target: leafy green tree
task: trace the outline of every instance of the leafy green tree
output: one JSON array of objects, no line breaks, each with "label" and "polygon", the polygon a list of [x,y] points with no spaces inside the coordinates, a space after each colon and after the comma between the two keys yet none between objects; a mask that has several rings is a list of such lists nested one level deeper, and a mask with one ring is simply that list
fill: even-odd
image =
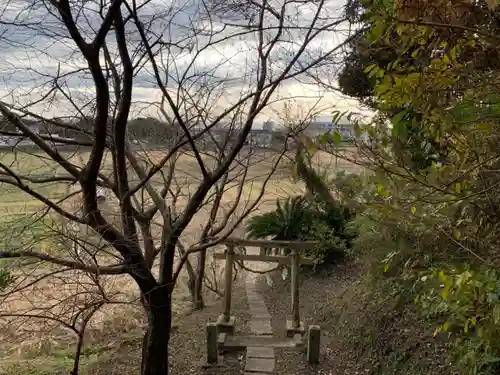
[{"label": "leafy green tree", "polygon": [[[462,44],[460,53],[454,50],[455,59],[465,66],[473,65],[475,70],[480,70],[484,73],[498,70],[498,51],[493,44],[478,39],[476,44],[463,44],[461,38],[471,38],[471,32],[479,28],[490,35],[498,35],[500,25],[498,21],[500,13],[497,8],[491,9],[486,1],[475,2],[453,1],[453,10],[444,2],[432,3],[420,2],[416,8],[411,5],[401,6],[398,2],[370,0],[367,1],[349,1],[345,10],[351,20],[362,25],[356,37],[351,39],[343,67],[338,78],[340,90],[345,94],[356,98],[377,111],[379,116],[392,123],[391,144],[395,155],[400,159],[400,163],[414,171],[425,170],[437,162],[442,162],[449,152],[450,144],[447,132],[433,131],[420,125],[428,111],[419,105],[414,105],[406,101],[392,102],[389,108],[376,90],[380,88],[381,71],[389,70],[396,74],[385,75],[385,79],[400,83],[402,77],[412,75],[416,79],[422,70],[434,61],[436,56],[449,54],[455,44]],[[415,30],[410,38],[407,23],[414,23],[418,20],[419,25],[433,25],[432,31],[422,36]],[[440,97],[447,98],[463,94],[459,85]],[[445,27],[447,22],[457,27],[450,29]],[[407,43],[412,37],[417,38],[415,43]],[[405,24],[397,22],[398,18],[404,20]]]},{"label": "leafy green tree", "polygon": [[[388,64],[374,64],[364,69],[374,82],[373,95],[381,119],[391,118],[392,134],[388,136],[382,123],[365,128],[375,140],[370,150],[376,168],[369,181],[377,190],[367,211],[375,218],[372,230],[392,244],[379,260],[383,261],[385,271],[399,281],[401,289],[409,285],[414,299],[437,323],[436,333],[445,332],[452,343],[450,353],[466,374],[493,374],[499,371],[500,340],[498,335],[500,323],[498,268],[500,245],[497,234],[500,227],[499,202],[500,184],[498,142],[500,138],[498,102],[498,81],[500,77],[496,61],[489,65],[485,61],[498,50],[498,8],[496,3],[483,1],[470,3],[456,1],[453,7],[445,6],[444,2],[420,4],[420,10],[407,6],[379,4],[371,8],[371,15],[367,20],[372,26],[366,34],[366,43],[383,43],[398,55]],[[404,64],[409,50],[413,59],[411,64]]]}]

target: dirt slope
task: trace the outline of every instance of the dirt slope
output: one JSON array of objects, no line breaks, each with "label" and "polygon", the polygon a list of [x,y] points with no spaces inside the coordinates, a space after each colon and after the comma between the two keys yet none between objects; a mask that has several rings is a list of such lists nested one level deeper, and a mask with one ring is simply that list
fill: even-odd
[{"label": "dirt slope", "polygon": [[[321,363],[313,367],[307,364],[304,353],[299,353],[295,350],[277,350],[277,375],[362,375],[446,375],[456,374],[453,368],[447,365],[443,344],[433,337],[434,328],[418,318],[411,303],[401,303],[401,299],[391,295],[386,290],[373,293],[370,287],[370,281],[359,265],[346,264],[337,266],[328,272],[324,271],[317,274],[306,273],[301,274],[300,295],[301,318],[307,326],[313,324],[321,325],[322,332]],[[290,284],[276,273],[271,287],[263,280],[259,283],[272,317],[273,329],[276,335],[284,336],[285,321],[290,315]]]}]

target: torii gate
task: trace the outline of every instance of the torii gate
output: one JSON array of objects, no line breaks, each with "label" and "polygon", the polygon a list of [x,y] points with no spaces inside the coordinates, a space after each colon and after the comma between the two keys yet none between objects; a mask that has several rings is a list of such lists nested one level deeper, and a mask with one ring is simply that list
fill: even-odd
[{"label": "torii gate", "polygon": [[[305,333],[304,323],[300,320],[299,297],[299,268],[301,264],[313,264],[315,259],[300,257],[300,250],[310,248],[320,244],[316,241],[287,241],[265,240],[256,240],[229,238],[221,243],[227,246],[225,253],[213,253],[213,259],[225,259],[225,285],[223,303],[223,312],[219,317],[216,323],[207,323],[207,357],[209,363],[217,363],[218,350],[242,349],[248,347],[257,346],[280,347],[298,347],[302,345],[302,340]],[[291,318],[286,321],[286,336],[293,339],[286,341],[277,339],[273,337],[257,336],[234,337],[235,317],[231,315],[231,305],[233,274],[233,263],[238,260],[243,261],[259,261],[291,265]],[[310,326],[307,343],[308,353],[308,362],[317,363],[319,356],[319,346],[320,330],[318,326]],[[260,247],[260,254],[238,254],[234,252],[235,247],[248,247]],[[287,256],[280,256],[266,255],[266,250],[272,248],[291,249],[291,254]]]}]

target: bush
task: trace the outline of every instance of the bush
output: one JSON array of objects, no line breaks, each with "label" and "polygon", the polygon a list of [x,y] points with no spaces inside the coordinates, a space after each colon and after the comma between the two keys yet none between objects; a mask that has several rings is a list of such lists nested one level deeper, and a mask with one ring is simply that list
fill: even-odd
[{"label": "bush", "polygon": [[287,240],[292,241],[301,239],[311,230],[311,226],[314,215],[313,205],[304,197],[300,196],[295,197],[289,197],[283,201],[278,199],[276,202],[276,210],[269,212],[250,218],[247,224],[246,230],[249,238],[259,238],[261,239],[270,237],[274,240]]},{"label": "bush", "polygon": [[[350,209],[338,202],[334,205],[327,205],[319,199],[301,196],[297,196],[283,201],[277,200],[275,211],[252,217],[247,224],[247,233],[250,238],[270,238],[274,240],[304,241],[311,240],[320,241],[319,245],[313,248],[304,250],[303,256],[311,257],[316,260],[316,264],[331,264],[343,258],[347,251],[352,245],[352,241],[357,234],[352,222],[354,215]],[[285,254],[289,253],[289,249],[285,249]]]},{"label": "bush", "polygon": [[450,338],[454,349],[451,354],[462,367],[470,369],[473,373],[484,374],[497,374],[500,370],[500,272],[484,267],[478,270],[467,268],[461,270],[455,269],[445,270],[434,270],[421,277],[418,284],[418,290],[422,293],[416,295],[415,299],[432,318],[442,322],[436,329],[435,334],[443,332]]},{"label": "bush", "polygon": [[[354,251],[373,266],[372,286],[374,290],[391,290],[391,295],[400,302],[398,309],[402,310],[415,303],[423,320],[414,323],[424,325],[431,324],[442,344],[452,364],[469,374],[496,374],[500,369],[500,274],[494,265],[498,249],[497,224],[490,218],[488,225],[480,223],[485,211],[472,211],[469,203],[442,202],[431,204],[419,203],[409,207],[406,203],[427,192],[422,188],[406,183],[401,183],[397,186],[397,194],[391,194],[392,200],[384,202],[377,201],[377,195],[384,196],[385,190],[381,189],[366,203],[363,211],[358,213],[356,222],[363,220],[366,226],[360,232],[353,245]],[[383,188],[396,193],[396,187],[386,184]],[[477,197],[473,205],[480,205]]]}]

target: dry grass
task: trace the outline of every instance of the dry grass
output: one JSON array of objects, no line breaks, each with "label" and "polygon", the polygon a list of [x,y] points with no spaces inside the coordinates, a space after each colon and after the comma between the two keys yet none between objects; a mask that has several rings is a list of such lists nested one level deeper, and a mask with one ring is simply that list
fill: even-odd
[{"label": "dry grass", "polygon": [[[241,363],[242,357],[238,355],[230,357],[225,355],[223,367],[210,370],[205,370],[200,367],[205,358],[204,326],[207,321],[215,321],[220,313],[220,306],[212,304],[202,310],[187,314],[182,317],[182,324],[179,320],[174,326],[170,342],[170,365],[172,374],[212,375],[234,375],[243,374]],[[127,331],[121,330],[119,325],[115,324],[110,330],[96,333],[95,339],[85,347],[80,368],[82,375],[134,375],[139,373],[142,337],[143,333],[142,327],[138,326]],[[60,375],[67,374],[72,365],[73,352],[72,348],[65,348],[47,347],[47,350],[41,350],[29,356],[26,352],[23,356],[3,358],[0,374],[5,375]],[[240,279],[234,284],[233,295],[233,312],[238,318],[236,329],[237,334],[249,334],[247,323],[249,317],[244,284],[244,279]]]},{"label": "dry grass", "polygon": [[[133,281],[128,276],[114,276],[92,279],[87,275],[75,272],[68,272],[48,278],[28,287],[23,287],[39,277],[54,270],[46,265],[32,265],[20,268],[17,274],[20,292],[0,298],[0,312],[22,315],[27,312],[57,319],[61,318],[68,323],[79,312],[76,308],[85,306],[90,301],[106,295],[110,302],[100,309],[91,320],[86,341],[92,348],[104,341],[110,341],[114,337],[122,337],[141,328],[144,322],[141,308],[137,302],[138,291]],[[71,358],[71,348],[75,341],[74,333],[62,327],[59,321],[16,317],[7,319],[0,317],[0,372],[17,361],[31,360],[54,353],[67,353],[61,358],[56,358],[56,364],[61,366],[60,360],[65,363]],[[291,182],[288,165],[284,162],[276,172],[274,178],[267,184],[264,195],[253,214],[273,209],[276,199],[298,194],[304,190],[302,184]],[[244,210],[245,206],[257,198],[263,186],[263,178],[270,170],[272,163],[271,155],[254,155],[255,161],[250,167],[239,207],[235,214],[234,219]],[[62,173],[57,167],[37,155],[24,155],[2,154],[0,160],[19,173]],[[0,197],[0,213],[26,215],[39,212],[44,206],[24,193],[10,189]],[[195,160],[190,155],[182,155],[176,166],[176,172],[184,193],[188,198],[199,177],[199,171]],[[186,283],[186,275],[182,274],[174,294],[174,320],[179,319],[189,310],[190,300]],[[189,246],[206,223],[209,208],[205,207],[197,213],[184,233],[181,240]],[[332,157],[321,155],[315,160],[325,169],[341,168],[354,171],[357,167],[344,163],[340,163]],[[53,199],[61,198],[66,190],[63,184],[37,186],[37,190]],[[237,185],[225,191],[221,205],[221,212],[230,207],[237,196]],[[47,241],[28,237],[31,246],[48,252]],[[81,165],[88,157],[88,153],[68,155],[75,164]],[[160,151],[149,152],[147,156],[156,162],[167,153]],[[162,218],[156,217],[157,226],[154,235],[158,237]],[[180,198],[177,204],[180,211],[186,203],[187,198]],[[208,294],[208,303],[213,304],[216,299],[215,295]],[[110,157],[106,157],[105,170],[111,167]],[[4,233],[12,232],[12,228],[6,227]]]}]

